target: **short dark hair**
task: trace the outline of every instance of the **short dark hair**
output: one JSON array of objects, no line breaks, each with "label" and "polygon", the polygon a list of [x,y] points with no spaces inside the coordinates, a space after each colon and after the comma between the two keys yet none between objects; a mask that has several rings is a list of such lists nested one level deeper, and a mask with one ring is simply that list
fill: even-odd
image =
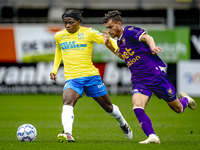
[{"label": "short dark hair", "polygon": [[122,24],[121,12],[117,11],[119,10],[116,10],[112,11],[108,11],[108,13],[104,15],[106,16],[104,17],[103,18],[103,23],[107,23],[111,18],[114,22],[121,22]]},{"label": "short dark hair", "polygon": [[71,17],[78,21],[79,19],[81,23],[82,21],[82,11],[75,9],[71,9],[67,10],[62,16],[63,21],[65,17]]}]

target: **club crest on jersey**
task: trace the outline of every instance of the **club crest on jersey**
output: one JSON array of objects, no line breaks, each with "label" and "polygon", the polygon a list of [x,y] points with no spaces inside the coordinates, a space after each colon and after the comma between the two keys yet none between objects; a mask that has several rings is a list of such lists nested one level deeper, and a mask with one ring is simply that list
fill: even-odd
[{"label": "club crest on jersey", "polygon": [[128,30],[133,30],[134,28],[135,27],[132,27],[128,28]]},{"label": "club crest on jersey", "polygon": [[168,95],[172,96],[173,94],[173,92],[171,88],[170,88],[167,90],[168,94]]},{"label": "club crest on jersey", "polygon": [[84,39],[83,36],[84,38],[84,33],[78,33],[79,40],[80,39]]},{"label": "club crest on jersey", "polygon": [[122,41],[125,45],[125,38],[123,38]]}]

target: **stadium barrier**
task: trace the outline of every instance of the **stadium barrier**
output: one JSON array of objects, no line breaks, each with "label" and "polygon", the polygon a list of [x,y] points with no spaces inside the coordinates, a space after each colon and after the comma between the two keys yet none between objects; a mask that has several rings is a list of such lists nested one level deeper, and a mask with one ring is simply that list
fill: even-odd
[{"label": "stadium barrier", "polygon": [[[33,25],[24,24],[20,25],[0,25],[0,44],[1,48],[0,55],[0,93],[4,94],[19,93],[31,93],[35,94],[40,93],[62,93],[62,89],[64,84],[63,70],[58,72],[58,81],[56,82],[49,80],[49,74],[52,68],[55,50],[54,36],[56,32],[63,29],[63,26],[59,25]],[[200,44],[199,40],[200,30],[191,30],[187,27],[181,28],[183,27],[172,30],[160,29],[158,30],[146,28],[147,32],[154,37],[157,46],[159,46],[163,48],[164,53],[158,55],[163,59],[165,63],[170,65],[172,64],[177,65],[175,64],[181,60],[200,59]],[[99,45],[95,42],[93,52],[93,60],[96,66],[99,68],[101,76],[109,92],[113,94],[118,94],[131,93],[131,83],[129,70],[123,61],[110,52],[104,45]],[[173,76],[172,82],[176,82],[176,78],[174,78],[178,69],[170,71]],[[93,27],[101,32],[104,29],[102,25],[97,25]],[[62,70],[63,66],[59,67]],[[34,75],[35,79],[32,79]]]}]

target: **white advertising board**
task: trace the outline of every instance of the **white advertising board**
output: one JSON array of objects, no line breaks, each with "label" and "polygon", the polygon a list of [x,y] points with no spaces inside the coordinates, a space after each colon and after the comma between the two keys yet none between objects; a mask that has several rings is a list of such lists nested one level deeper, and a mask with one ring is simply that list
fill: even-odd
[{"label": "white advertising board", "polygon": [[195,97],[200,97],[200,60],[190,60],[188,61],[179,61],[177,65],[177,92],[180,93],[182,91],[186,92],[189,95]]},{"label": "white advertising board", "polygon": [[36,25],[15,25],[14,32],[15,38],[16,52],[17,58],[17,62],[22,63],[20,62],[28,63],[42,61],[48,61],[53,60],[56,47],[55,41],[54,38],[56,32],[63,29],[63,26],[58,26]]}]

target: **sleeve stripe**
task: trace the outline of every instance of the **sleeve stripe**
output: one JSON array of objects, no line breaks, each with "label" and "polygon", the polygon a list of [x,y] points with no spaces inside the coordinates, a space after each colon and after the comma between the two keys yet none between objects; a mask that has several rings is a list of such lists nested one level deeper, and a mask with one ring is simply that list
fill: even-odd
[{"label": "sleeve stripe", "polygon": [[142,36],[143,35],[147,32],[145,31],[139,36],[139,40],[141,43],[141,40],[140,40]]}]

